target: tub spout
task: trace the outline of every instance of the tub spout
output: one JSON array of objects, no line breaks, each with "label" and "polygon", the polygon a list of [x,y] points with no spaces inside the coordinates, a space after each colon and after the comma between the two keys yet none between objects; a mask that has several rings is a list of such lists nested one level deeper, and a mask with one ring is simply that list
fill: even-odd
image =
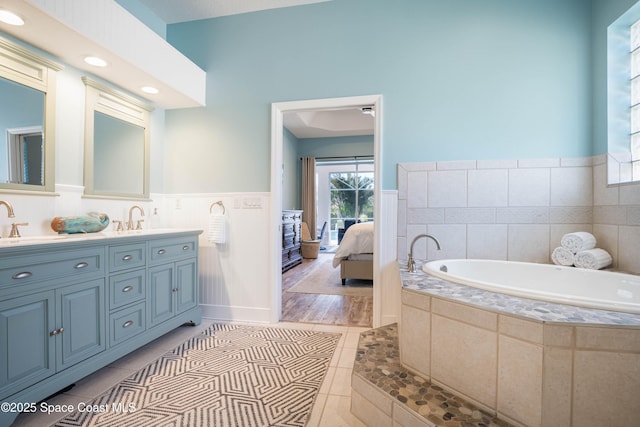
[{"label": "tub spout", "polygon": [[412,273],[415,272],[415,262],[413,256],[413,248],[416,241],[423,237],[432,239],[436,243],[437,250],[442,250],[439,241],[433,236],[429,234],[420,234],[413,239],[411,243],[410,248],[408,259],[408,265],[407,263],[408,272]]}]

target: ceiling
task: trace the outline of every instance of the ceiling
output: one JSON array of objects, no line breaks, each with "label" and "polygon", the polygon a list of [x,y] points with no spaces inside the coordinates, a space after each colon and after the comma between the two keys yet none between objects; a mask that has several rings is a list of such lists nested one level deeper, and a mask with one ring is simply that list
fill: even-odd
[{"label": "ceiling", "polygon": [[374,117],[371,113],[367,114],[363,113],[363,108],[373,111],[372,106],[364,106],[357,108],[328,109],[294,112],[288,112],[283,115],[283,125],[287,129],[299,139],[306,138],[319,138],[370,135],[374,135]]},{"label": "ceiling", "polygon": [[166,23],[171,24],[190,21],[199,20],[271,9],[302,5],[322,2],[331,0],[139,0]]}]

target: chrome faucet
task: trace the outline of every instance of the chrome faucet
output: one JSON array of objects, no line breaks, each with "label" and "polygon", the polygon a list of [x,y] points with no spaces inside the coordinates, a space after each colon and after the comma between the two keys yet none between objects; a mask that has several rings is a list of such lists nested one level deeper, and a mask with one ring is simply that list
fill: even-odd
[{"label": "chrome faucet", "polygon": [[[129,215],[127,225],[127,230],[134,230],[133,220],[132,217],[134,209],[138,209],[140,211],[140,215],[143,216],[145,215],[144,211],[141,206],[135,205],[131,207],[129,211]],[[139,219],[135,228],[136,230],[140,230],[142,229],[142,225],[140,224],[144,221],[143,219]]]},{"label": "chrome faucet", "polygon": [[437,247],[437,250],[442,250],[439,242],[434,236],[427,234],[420,234],[415,237],[412,241],[410,247],[408,263],[407,267],[409,272],[411,273],[415,272],[415,262],[413,256],[413,247],[416,241],[421,238],[424,237],[432,239],[435,243]]}]

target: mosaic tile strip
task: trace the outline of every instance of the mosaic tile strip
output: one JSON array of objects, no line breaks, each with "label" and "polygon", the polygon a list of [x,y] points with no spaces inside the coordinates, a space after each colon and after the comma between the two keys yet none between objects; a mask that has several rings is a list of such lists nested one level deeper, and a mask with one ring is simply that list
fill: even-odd
[{"label": "mosaic tile strip", "polygon": [[433,384],[403,367],[400,362],[399,346],[397,325],[393,324],[363,332],[360,336],[353,372],[399,402],[403,403],[414,412],[437,426],[450,427],[507,427],[512,425],[499,419],[464,400]]},{"label": "mosaic tile strip", "polygon": [[597,309],[593,309],[547,302],[501,294],[447,281],[422,272],[410,273],[401,264],[400,269],[402,284],[404,289],[420,292],[450,300],[466,303],[485,309],[500,313],[514,315],[534,320],[546,322],[581,324],[640,326],[640,315],[629,313],[615,312]]}]

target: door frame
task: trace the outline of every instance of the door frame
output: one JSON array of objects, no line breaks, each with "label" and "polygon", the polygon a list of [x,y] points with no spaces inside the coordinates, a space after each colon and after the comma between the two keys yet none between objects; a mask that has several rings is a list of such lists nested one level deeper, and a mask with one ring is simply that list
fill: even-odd
[{"label": "door frame", "polygon": [[281,225],[282,221],[283,172],[284,165],[283,160],[284,133],[283,114],[289,112],[357,107],[365,105],[373,105],[375,113],[374,120],[374,168],[375,172],[374,181],[374,219],[376,223],[374,230],[373,312],[373,327],[380,325],[382,309],[380,278],[381,236],[379,217],[381,219],[382,178],[382,95],[364,95],[347,97],[306,100],[272,103],[271,124],[271,176],[270,219],[271,229],[269,247],[269,255],[271,294],[271,311],[270,322],[275,323],[279,322],[282,314],[282,276],[281,265],[282,231]]}]

